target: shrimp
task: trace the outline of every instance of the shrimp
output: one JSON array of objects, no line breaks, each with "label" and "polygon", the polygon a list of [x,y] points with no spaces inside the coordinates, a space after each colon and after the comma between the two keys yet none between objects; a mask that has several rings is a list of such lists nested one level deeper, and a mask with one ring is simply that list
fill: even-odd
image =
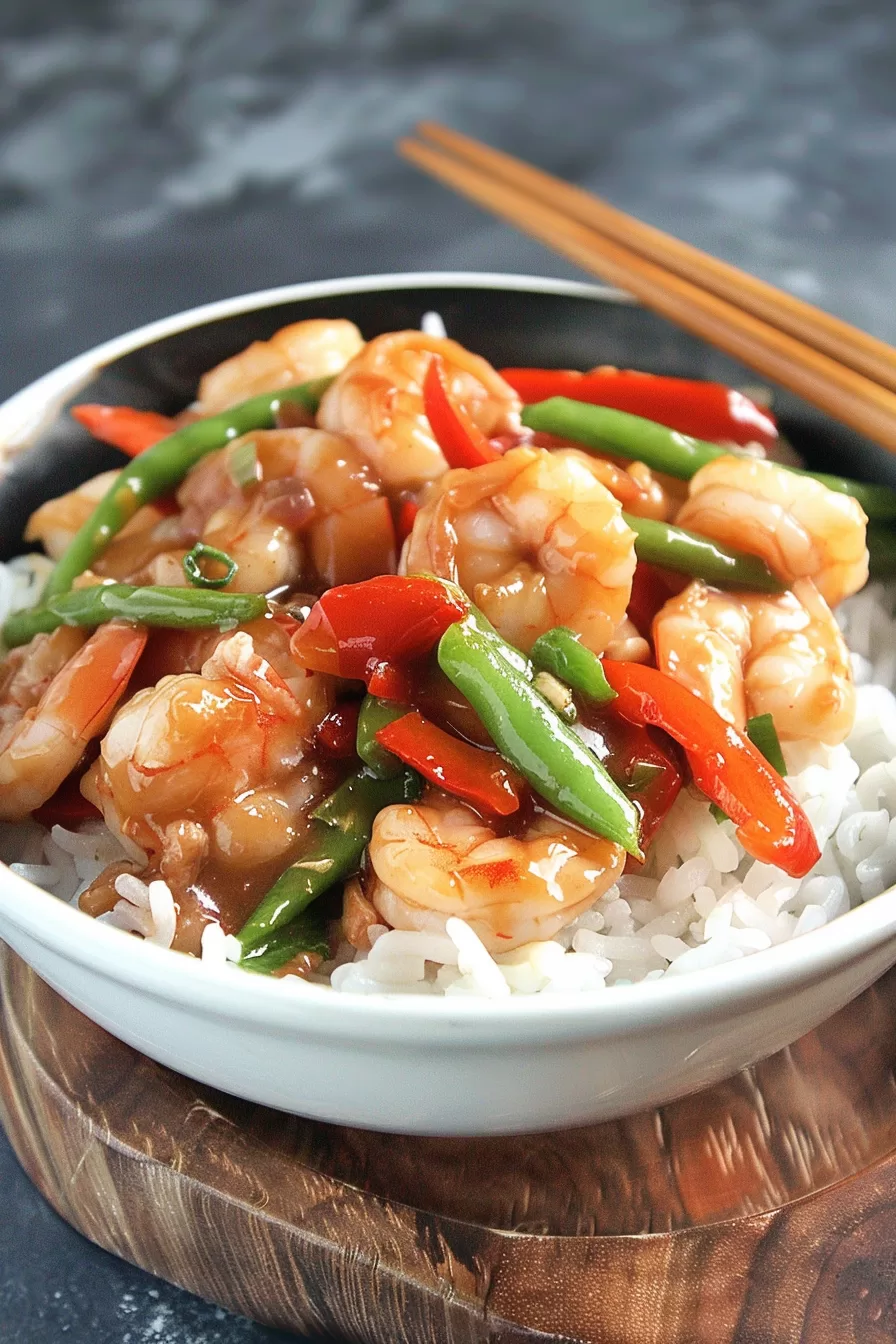
[{"label": "shrimp", "polygon": [[[88,743],[103,732],[124,692],[147,640],[145,629],[115,622],[99,627],[86,641],[78,631],[79,641],[72,640],[72,632],[53,632],[60,639],[38,635],[4,687],[6,693],[4,722],[0,732],[0,820],[19,821],[49,799],[78,764]],[[31,680],[30,706],[26,687]]]},{"label": "shrimp", "polygon": [[548,814],[537,815],[518,838],[500,837],[472,809],[432,789],[420,804],[388,806],[375,819],[369,850],[375,880],[366,895],[384,922],[396,929],[443,932],[447,918],[455,915],[470,923],[490,951],[506,951],[529,941],[548,939],[591,906],[622,874],[626,855],[619,846]]},{"label": "shrimp", "polygon": [[688,498],[677,517],[676,524],[761,557],[788,585],[801,578],[811,578],[829,607],[861,589],[868,577],[868,552],[866,544],[866,516],[855,498],[832,491],[818,480],[782,469],[774,463],[752,458],[725,456],[706,464],[691,480]]},{"label": "shrimp", "polygon": [[254,341],[245,349],[204,374],[200,382],[196,410],[202,415],[212,415],[252,396],[314,379],[338,374],[363,348],[363,338],[354,323],[343,319],[311,319],[280,328],[268,341]]},{"label": "shrimp", "polygon": [[429,572],[459,583],[507,640],[527,652],[540,634],[558,624],[574,628],[593,652],[601,653],[626,615],[636,562],[634,534],[623,519],[620,505],[595,474],[589,457],[576,451],[523,447],[512,449],[494,463],[447,473],[416,518],[406,552],[406,572]]},{"label": "shrimp", "polygon": [[[44,503],[30,516],[24,535],[26,542],[40,542],[53,561],[60,558],[79,529],[86,522],[119,474],[113,470],[97,475],[71,491]],[[150,562],[154,556],[171,544],[171,520],[162,508],[149,503],[138,510],[95,563],[95,570],[100,576],[122,579],[139,567]]]},{"label": "shrimp", "polygon": [[770,713],[782,740],[813,739],[835,746],[851,732],[855,714],[855,694],[848,652],[833,615],[811,579],[796,582],[793,591],[774,596],[724,594],[697,581],[664,605],[652,625],[658,666],[710,704],[732,725],[743,730],[748,717]]},{"label": "shrimp", "polygon": [[295,839],[295,820],[306,798],[299,784],[293,789],[290,778],[304,756],[308,738],[329,707],[329,679],[299,672],[291,685],[256,648],[254,638],[245,630],[222,639],[197,673],[174,674],[135,694],[115,717],[101,745],[100,757],[81,786],[84,794],[102,810],[109,828],[151,855],[165,854],[168,829],[185,821],[200,825],[209,837],[212,855],[237,866],[265,861],[284,851]]},{"label": "shrimp", "polygon": [[318,424],[324,429],[348,436],[372,464],[387,488],[415,490],[442,475],[448,467],[431,429],[423,407],[422,385],[433,354],[441,355],[449,395],[488,437],[519,433],[521,404],[515,392],[486,361],[450,339],[429,336],[417,330],[385,334],[371,341],[335,380],[322,399],[318,413]]},{"label": "shrimp", "polygon": [[[229,587],[230,591],[267,592],[296,584],[301,579],[311,586],[327,587],[357,581],[396,569],[396,542],[390,505],[367,461],[347,438],[312,429],[297,428],[278,431],[257,431],[208,456],[194,468],[178,491],[181,536],[190,544],[197,539],[227,552],[237,562],[238,570]],[[182,550],[158,556],[134,578],[140,582],[183,584]],[[245,449],[252,451],[250,480],[245,481],[236,465]]]}]

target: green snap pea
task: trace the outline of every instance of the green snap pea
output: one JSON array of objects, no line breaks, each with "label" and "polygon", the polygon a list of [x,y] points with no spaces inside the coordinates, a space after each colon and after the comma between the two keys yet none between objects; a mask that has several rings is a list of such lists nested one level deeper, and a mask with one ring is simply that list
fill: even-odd
[{"label": "green snap pea", "polygon": [[280,877],[237,935],[243,951],[241,961],[253,950],[267,947],[272,936],[290,924],[318,897],[335,884],[353,875],[358,869],[377,813],[386,806],[418,797],[421,790],[420,776],[408,771],[391,780],[377,779],[367,767],[351,776],[313,812],[305,851]]},{"label": "green snap pea", "polygon": [[614,699],[616,694],[608,683],[600,659],[582,644],[578,634],[567,627],[555,627],[538,638],[531,650],[530,657],[535,666],[552,674],[562,682],[598,703],[606,703]]},{"label": "green snap pea", "polygon": [[53,596],[36,608],[12,614],[3,628],[4,642],[11,648],[28,642],[38,633],[49,632],[63,625],[92,627],[118,619],[154,627],[177,629],[199,629],[211,627],[226,630],[261,617],[268,610],[264,595],[228,593],[200,589],[154,586],[133,587],[125,584],[104,584],[74,590]]},{"label": "green snap pea", "polygon": [[[689,480],[702,467],[721,456],[730,455],[729,449],[678,432],[644,418],[611,408],[589,404],[562,397],[555,397],[524,407],[521,422],[531,429],[571,440],[595,452],[611,454],[644,462],[652,470]],[[818,480],[834,491],[852,496],[859,502],[869,519],[885,520],[896,519],[896,491],[886,486],[857,481],[838,476],[781,465],[783,469]]]},{"label": "green snap pea", "polygon": [[782,592],[787,587],[759,557],[732,549],[710,539],[671,524],[622,513],[626,523],[636,533],[635,549],[638,559],[680,573],[704,580],[713,585],[742,588],[752,591]]},{"label": "green snap pea", "polygon": [[441,637],[437,654],[440,667],[474,707],[501,754],[523,774],[536,791],[564,815],[585,828],[620,845],[636,858],[642,858],[639,841],[640,820],[637,808],[616,785],[591,752],[544,699],[523,672],[518,671],[501,646],[506,643],[468,618],[451,626]]}]

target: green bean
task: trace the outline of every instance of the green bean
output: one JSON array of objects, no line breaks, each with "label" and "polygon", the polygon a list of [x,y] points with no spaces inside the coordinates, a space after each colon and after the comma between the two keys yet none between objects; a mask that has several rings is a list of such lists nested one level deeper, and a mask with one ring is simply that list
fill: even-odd
[{"label": "green bean", "polygon": [[[653,470],[688,480],[707,463],[730,453],[730,449],[689,436],[630,413],[560,397],[554,397],[524,408],[521,421],[531,429],[571,440],[598,453],[608,453],[641,461]],[[834,491],[852,496],[859,502],[869,519],[896,519],[896,491],[885,486],[856,481],[843,477],[781,465],[783,469],[818,480]]]},{"label": "green bean", "polygon": [[375,735],[381,728],[408,714],[408,707],[367,694],[363,700],[359,714],[356,739],[356,748],[358,756],[379,779],[390,779],[398,775],[404,768],[398,757],[380,745]]},{"label": "green bean", "polygon": [[582,644],[577,633],[565,627],[555,627],[538,638],[531,650],[530,656],[534,665],[545,670],[570,687],[598,703],[606,703],[614,699],[616,695],[607,681],[600,659]]},{"label": "green bean", "polygon": [[116,619],[155,627],[197,629],[212,627],[225,630],[258,618],[267,611],[267,602],[263,595],[228,593],[188,588],[147,586],[137,587],[121,584],[104,584],[82,588],[54,596],[38,607],[9,616],[3,630],[4,640],[9,648],[29,642],[37,633],[49,632],[60,626],[97,626]]},{"label": "green bean", "polygon": [[755,747],[780,775],[786,775],[786,765],[771,712],[749,718],[745,727],[747,735]]},{"label": "green bean", "polygon": [[285,402],[297,402],[313,412],[331,379],[319,379],[256,396],[219,414],[187,424],[138,455],[124,467],[90,517],[78,531],[51,573],[43,597],[47,598],[70,589],[75,578],[92,565],[139,508],[172,491],[202,458],[250,430],[273,427],[280,406]]},{"label": "green bean", "polygon": [[381,809],[391,804],[412,800],[420,794],[421,782],[418,775],[407,771],[393,780],[378,780],[366,767],[350,777],[312,813],[305,852],[279,878],[237,935],[245,958],[250,951],[268,946],[272,935],[288,925],[317,898],[336,883],[349,877],[357,871],[369,840],[374,819]]},{"label": "green bean", "polygon": [[479,626],[474,619],[467,618],[449,627],[440,640],[437,654],[440,667],[473,706],[502,755],[522,773],[536,791],[564,815],[589,830],[619,844],[638,859],[642,857],[639,844],[640,816],[636,807],[616,785],[592,753],[547,702],[501,647],[506,642]]},{"label": "green bean", "polygon": [[622,513],[626,523],[636,534],[635,551],[640,560],[720,586],[742,588],[756,592],[782,592],[787,585],[777,578],[763,560],[758,557],[734,550],[700,535],[670,524]]},{"label": "green bean", "polygon": [[896,575],[896,529],[877,524],[870,524],[867,533],[867,543],[869,551],[869,569],[871,579],[887,579]]},{"label": "green bean", "polygon": [[320,918],[315,910],[306,910],[297,916],[293,921],[269,936],[266,940],[243,955],[238,963],[243,969],[265,974],[272,974],[302,953],[316,955],[326,959],[329,954],[326,921]]}]

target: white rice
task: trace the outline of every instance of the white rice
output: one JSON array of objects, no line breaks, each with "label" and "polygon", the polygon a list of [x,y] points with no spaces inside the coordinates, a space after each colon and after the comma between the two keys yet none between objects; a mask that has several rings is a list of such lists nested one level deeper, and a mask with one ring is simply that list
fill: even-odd
[{"label": "white rice", "polygon": [[[715,823],[705,797],[692,788],[683,790],[654,842],[643,874],[625,876],[555,938],[493,957],[468,923],[449,918],[444,935],[372,928],[370,952],[358,953],[346,942],[313,978],[341,993],[471,996],[499,999],[521,994],[577,994],[689,972],[735,960],[820,927],[896,882],[896,586],[873,584],[838,608],[838,619],[850,644],[857,687],[857,715],[848,742],[833,748],[807,742],[785,744],[789,782],[808,815],[823,854],[813,870],[801,881],[747,856],[735,838],[732,822]],[[55,825],[50,832],[33,821],[0,827],[0,856],[16,873],[70,902],[111,863],[133,857],[100,821],[89,821],[76,833]],[[168,885],[124,874],[116,879],[117,902],[103,922],[166,947],[172,945],[177,911]],[[41,557],[24,557],[0,568],[0,619],[30,601],[44,565]],[[202,961],[220,967],[238,960],[239,945],[215,923],[202,933]]]}]

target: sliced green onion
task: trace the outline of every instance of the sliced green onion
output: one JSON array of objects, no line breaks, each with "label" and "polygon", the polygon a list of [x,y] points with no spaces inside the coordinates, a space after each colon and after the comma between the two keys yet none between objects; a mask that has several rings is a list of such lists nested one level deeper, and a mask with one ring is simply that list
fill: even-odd
[{"label": "sliced green onion", "polygon": [[[183,557],[182,566],[185,574],[191,584],[197,588],[219,589],[224,587],[232,581],[238,570],[238,563],[224,551],[201,542],[197,542],[192,549]],[[204,560],[211,561],[225,565],[226,572],[223,577],[213,578],[206,576],[200,567],[200,562]]]},{"label": "sliced green onion", "polygon": [[655,763],[643,761],[636,761],[623,787],[635,793],[643,791],[648,788],[656,778],[664,773],[663,767]]},{"label": "sliced green onion", "polygon": [[600,703],[608,703],[616,697],[607,680],[600,659],[581,643],[579,634],[566,627],[559,626],[548,631],[537,639],[531,650],[530,657],[535,666],[544,670],[577,691]]},{"label": "sliced green onion", "polygon": [[228,454],[228,469],[232,480],[239,488],[244,489],[249,485],[256,483],[259,478],[259,471],[257,445],[255,441],[250,439],[236,444]]},{"label": "sliced green onion", "polygon": [[769,712],[749,719],[746,726],[747,735],[754,745],[779,774],[783,776],[786,774],[786,765],[773,719]]}]

